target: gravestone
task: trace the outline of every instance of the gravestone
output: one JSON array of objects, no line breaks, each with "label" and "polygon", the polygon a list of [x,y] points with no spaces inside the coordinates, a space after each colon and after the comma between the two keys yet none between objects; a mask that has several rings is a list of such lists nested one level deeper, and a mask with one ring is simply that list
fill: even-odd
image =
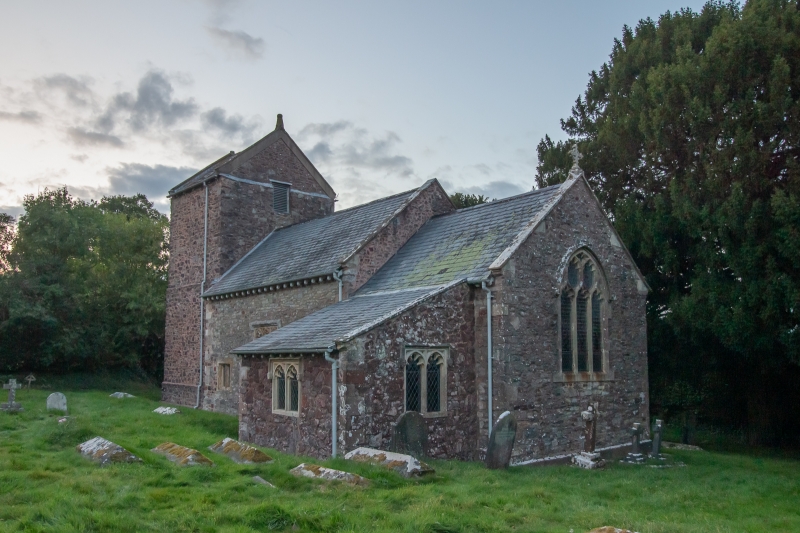
[{"label": "gravestone", "polygon": [[425,419],[420,413],[413,411],[409,411],[400,416],[395,425],[391,448],[394,452],[407,453],[416,457],[421,457],[425,455],[427,448],[427,425]]},{"label": "gravestone", "polygon": [[46,402],[46,406],[47,410],[56,410],[60,411],[67,412],[67,401],[65,395],[59,392],[56,392],[49,395]]},{"label": "gravestone", "polygon": [[24,410],[20,404],[16,402],[16,390],[21,388],[22,384],[17,384],[16,379],[10,379],[8,383],[3,385],[3,389],[8,390],[8,402],[6,403],[0,404],[0,410],[8,412],[18,412]]},{"label": "gravestone", "polygon": [[177,408],[173,407],[170,407],[162,406],[157,408],[152,412],[163,415],[172,415],[180,413],[180,412]]},{"label": "gravestone", "polygon": [[30,389],[31,387],[31,383],[36,380],[35,376],[33,374],[29,374],[25,379],[25,380],[27,383],[27,388]]},{"label": "gravestone", "polygon": [[180,466],[214,466],[213,462],[196,450],[168,442],[165,442],[150,451],[164,456],[171,461]]},{"label": "gravestone", "polygon": [[583,468],[590,469],[596,469],[604,467],[605,463],[601,458],[600,454],[595,452],[596,444],[596,439],[597,411],[596,407],[590,404],[585,411],[581,412],[581,417],[585,424],[584,431],[584,451],[573,457],[573,463]]},{"label": "gravestone", "polygon": [[81,455],[98,463],[102,466],[106,466],[111,463],[141,463],[141,459],[129,452],[129,451],[114,443],[98,436],[76,446],[77,450]]},{"label": "gravestone", "polygon": [[364,447],[360,447],[345,454],[345,459],[360,462],[366,462],[379,465],[392,470],[407,478],[414,477],[418,477],[427,474],[434,473],[434,469],[427,464],[409,455],[375,449]]},{"label": "gravestone", "polygon": [[271,457],[256,448],[249,445],[230,438],[226,438],[209,447],[210,450],[227,456],[236,463],[244,464],[267,463],[274,462]]},{"label": "gravestone", "polygon": [[634,423],[631,429],[632,443],[631,451],[627,455],[623,462],[630,463],[639,464],[644,462],[644,457],[640,450],[640,442],[642,431],[641,423]]},{"label": "gravestone", "polygon": [[290,473],[299,477],[306,477],[323,480],[334,481],[341,481],[352,485],[361,486],[369,486],[369,480],[359,475],[333,469],[309,463],[303,463],[290,470]]},{"label": "gravestone", "polygon": [[508,468],[516,436],[517,424],[515,418],[508,410],[500,415],[490,434],[485,463],[488,468],[493,469]]},{"label": "gravestone", "polygon": [[128,393],[122,392],[115,392],[110,395],[110,397],[115,398],[121,399],[124,398],[133,398],[134,396]]},{"label": "gravestone", "polygon": [[661,459],[662,457],[660,451],[662,439],[663,421],[657,418],[652,432],[653,433],[652,444],[651,456],[654,458]]}]

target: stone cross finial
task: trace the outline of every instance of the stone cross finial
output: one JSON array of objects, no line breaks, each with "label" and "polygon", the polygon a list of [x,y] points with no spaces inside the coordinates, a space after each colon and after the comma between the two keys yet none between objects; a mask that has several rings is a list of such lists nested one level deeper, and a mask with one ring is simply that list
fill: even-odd
[{"label": "stone cross finial", "polygon": [[571,147],[570,153],[573,159],[573,167],[571,168],[580,168],[579,165],[579,160],[583,158],[583,156],[578,150],[578,146],[577,144],[573,144],[572,149]]},{"label": "stone cross finial", "polygon": [[27,383],[27,388],[30,389],[31,383],[36,380],[35,376],[33,374],[29,374],[25,379],[25,380]]}]

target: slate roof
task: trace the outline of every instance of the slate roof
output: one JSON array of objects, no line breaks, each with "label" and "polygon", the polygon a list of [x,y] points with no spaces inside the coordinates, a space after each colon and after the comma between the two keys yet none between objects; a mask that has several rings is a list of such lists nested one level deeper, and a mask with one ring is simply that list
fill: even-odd
[{"label": "slate roof", "polygon": [[170,197],[180,193],[200,184],[207,179],[215,175],[220,167],[227,163],[231,160],[236,157],[236,153],[232,151],[196,173],[176,186],[169,190],[168,195]]},{"label": "slate roof", "polygon": [[238,354],[293,353],[324,352],[332,343],[346,341],[426,299],[447,289],[448,285],[438,287],[428,287],[386,292],[353,297],[329,306],[242,346],[231,352]]},{"label": "slate roof", "polygon": [[370,236],[392,217],[420,189],[416,189],[337,212],[329,216],[286,227],[273,232],[230,269],[205,292],[203,296],[213,296],[331,273]]},{"label": "slate roof", "polygon": [[541,212],[560,196],[562,185],[556,185],[509,198],[480,205],[432,218],[359,290],[358,294],[417,287],[441,285],[460,279],[484,278],[490,266],[530,223]]}]

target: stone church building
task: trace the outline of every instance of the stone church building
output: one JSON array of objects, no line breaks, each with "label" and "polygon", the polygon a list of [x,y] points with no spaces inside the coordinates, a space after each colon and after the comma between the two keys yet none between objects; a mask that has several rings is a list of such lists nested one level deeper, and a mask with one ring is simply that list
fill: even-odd
[{"label": "stone church building", "polygon": [[361,446],[387,448],[398,417],[406,411],[419,411],[428,423],[430,457],[476,460],[485,454],[491,422],[506,410],[514,414],[519,426],[512,461],[518,463],[582,450],[581,410],[598,401],[597,443],[600,448],[629,443],[631,424],[649,422],[645,305],[648,286],[575,163],[565,183],[464,209],[456,209],[436,179],[415,189],[337,212],[335,192],[287,133],[279,114],[277,129],[249,148],[224,156],[171,190],[171,231],[163,401],[239,415],[239,439],[296,454],[325,457]]}]

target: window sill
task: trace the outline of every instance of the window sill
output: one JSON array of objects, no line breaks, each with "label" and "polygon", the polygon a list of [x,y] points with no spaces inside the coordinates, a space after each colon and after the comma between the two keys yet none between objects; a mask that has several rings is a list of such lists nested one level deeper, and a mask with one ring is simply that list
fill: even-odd
[{"label": "window sill", "polygon": [[292,417],[297,418],[299,417],[299,411],[290,411],[273,409],[272,412],[273,414]]},{"label": "window sill", "polygon": [[614,381],[614,374],[612,370],[607,372],[598,372],[600,373],[588,372],[564,373],[561,372],[553,374],[552,381],[556,383],[568,383],[593,382]]},{"label": "window sill", "polygon": [[448,416],[448,414],[446,411],[434,412],[429,412],[409,411],[405,412],[418,412],[423,418],[427,419],[444,418]]}]

